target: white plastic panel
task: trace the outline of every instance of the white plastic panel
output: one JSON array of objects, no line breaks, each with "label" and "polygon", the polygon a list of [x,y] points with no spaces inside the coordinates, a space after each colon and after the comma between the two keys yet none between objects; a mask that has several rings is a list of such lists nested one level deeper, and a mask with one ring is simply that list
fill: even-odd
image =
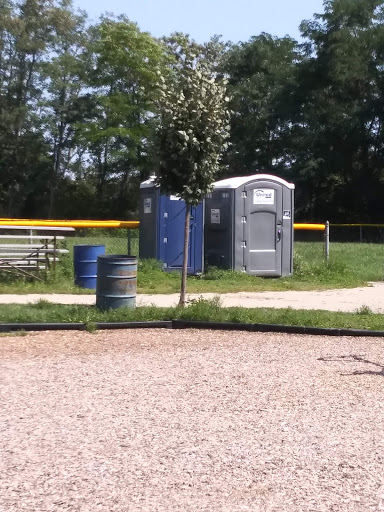
[{"label": "white plastic panel", "polygon": [[221,188],[236,189],[244,185],[257,180],[270,180],[281,184],[285,186],[289,189],[294,189],[295,185],[279,177],[271,175],[265,174],[254,174],[256,175],[238,177],[230,178],[225,179],[214,183],[214,189]]}]

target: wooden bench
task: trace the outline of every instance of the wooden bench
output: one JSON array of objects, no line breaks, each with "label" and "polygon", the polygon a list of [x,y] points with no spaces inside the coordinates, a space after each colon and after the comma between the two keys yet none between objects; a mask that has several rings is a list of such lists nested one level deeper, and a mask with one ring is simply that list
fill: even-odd
[{"label": "wooden bench", "polygon": [[[42,280],[39,275],[40,271],[44,270],[48,271],[52,266],[54,270],[59,259],[59,255],[68,253],[68,250],[59,248],[57,242],[66,238],[58,233],[69,232],[75,231],[75,228],[63,227],[28,226],[0,225],[0,272],[9,273],[31,277],[35,279]],[[12,234],[18,231],[25,232],[25,234]]]}]

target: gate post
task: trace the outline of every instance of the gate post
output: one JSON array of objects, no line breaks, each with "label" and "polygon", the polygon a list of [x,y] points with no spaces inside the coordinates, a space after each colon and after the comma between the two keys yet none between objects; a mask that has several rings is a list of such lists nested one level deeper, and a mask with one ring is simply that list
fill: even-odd
[{"label": "gate post", "polygon": [[325,230],[325,258],[327,263],[329,260],[329,245],[330,241],[329,234],[329,221],[326,221]]}]

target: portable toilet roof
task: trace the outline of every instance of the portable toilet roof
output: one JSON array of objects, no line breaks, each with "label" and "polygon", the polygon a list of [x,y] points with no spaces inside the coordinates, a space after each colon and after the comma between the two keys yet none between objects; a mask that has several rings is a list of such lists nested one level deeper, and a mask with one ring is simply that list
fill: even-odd
[{"label": "portable toilet roof", "polygon": [[223,180],[218,181],[214,183],[214,188],[236,189],[247,183],[252,182],[256,180],[271,180],[280,183],[290,189],[294,189],[295,185],[279,177],[267,174],[255,174],[255,175],[227,178]]},{"label": "portable toilet roof", "polygon": [[141,181],[140,188],[147,188],[152,187],[154,186],[155,176],[150,176],[146,181],[142,182]]}]

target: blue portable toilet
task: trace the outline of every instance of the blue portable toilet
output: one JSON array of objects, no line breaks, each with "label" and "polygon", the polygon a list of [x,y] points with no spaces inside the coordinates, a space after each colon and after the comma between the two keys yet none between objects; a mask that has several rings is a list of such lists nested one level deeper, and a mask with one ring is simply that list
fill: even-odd
[{"label": "blue portable toilet", "polygon": [[[140,200],[139,215],[140,225],[139,248],[139,258],[145,259],[153,258],[163,262],[165,271],[181,270],[183,262],[185,213],[186,203],[177,196],[168,196],[160,193],[159,188],[151,177],[150,179],[140,184]],[[203,250],[204,230],[204,213],[203,202],[191,208],[191,214],[188,253],[188,274],[195,275],[203,272],[204,254]]]}]

